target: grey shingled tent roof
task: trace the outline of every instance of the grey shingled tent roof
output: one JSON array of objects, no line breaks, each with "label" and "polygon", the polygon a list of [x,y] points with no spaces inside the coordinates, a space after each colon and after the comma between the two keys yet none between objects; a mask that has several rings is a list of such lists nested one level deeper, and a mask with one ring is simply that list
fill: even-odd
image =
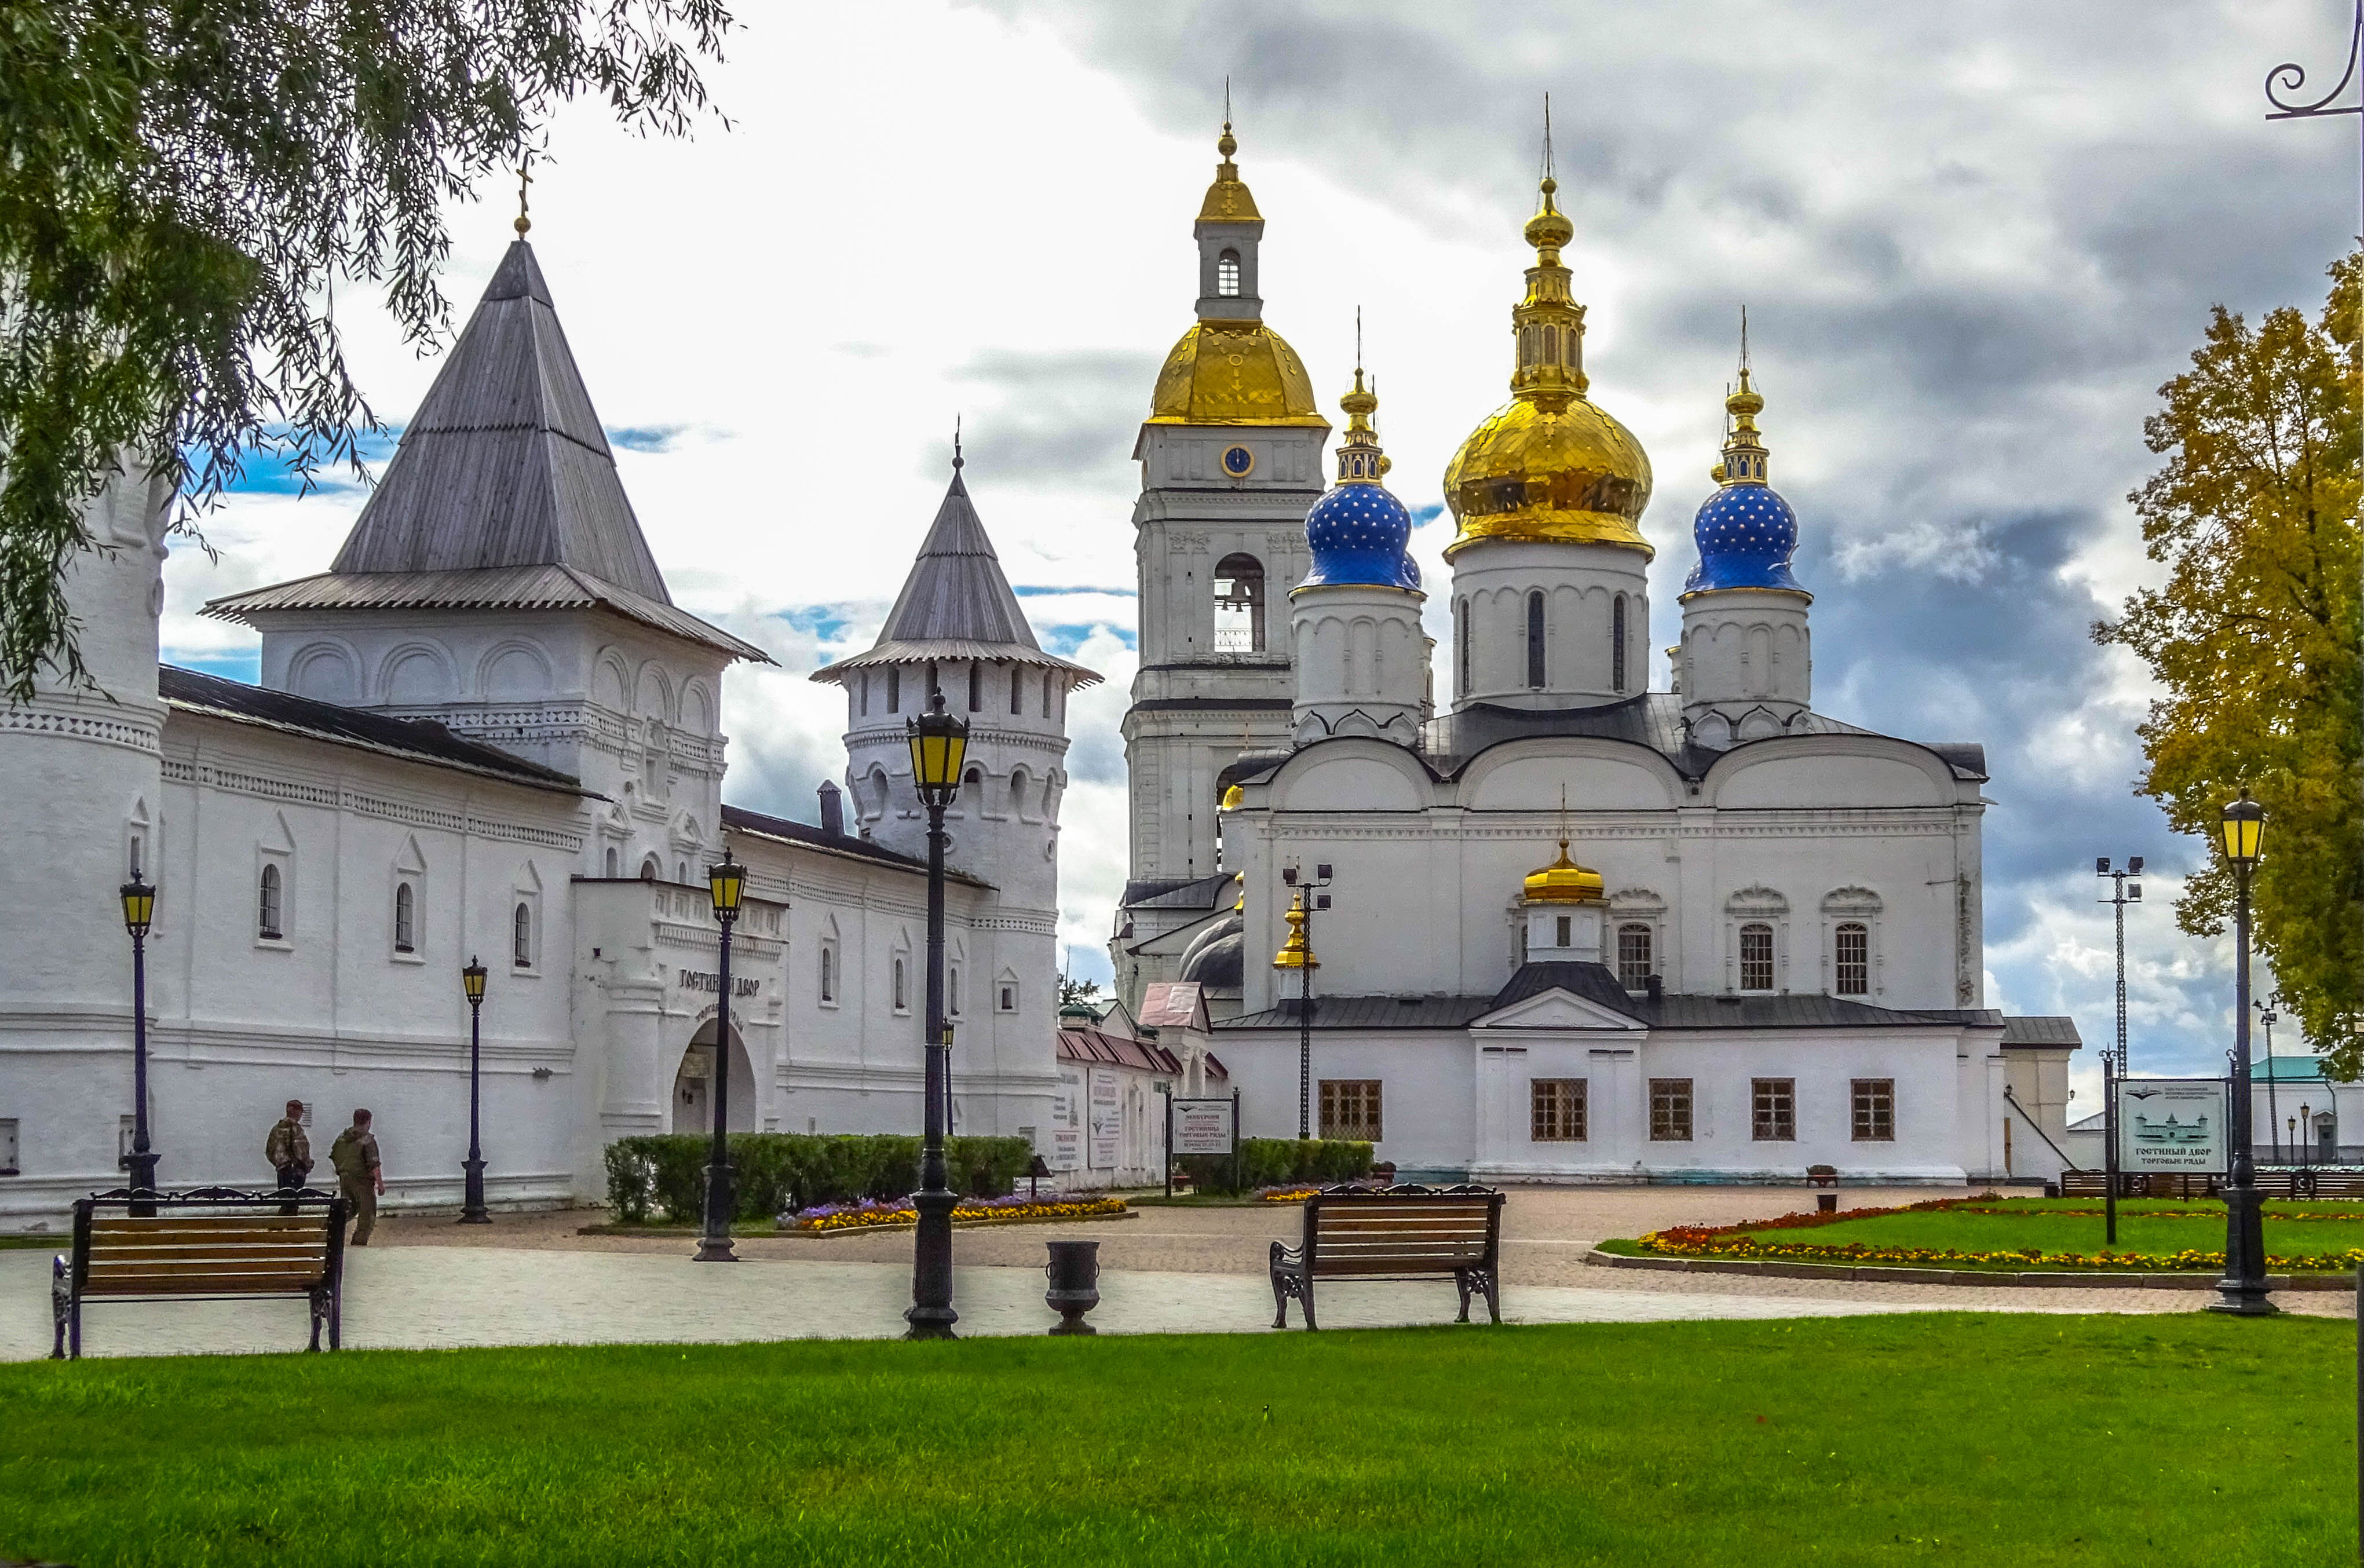
[{"label": "grey shingled tent roof", "polygon": [[1043,651],[1006,578],[962,476],[963,460],[955,454],[952,481],[908,577],[872,649],[814,672],[812,680],[833,683],[855,669],[931,661],[982,660],[1020,663],[1066,672],[1076,686],[1096,684],[1102,677],[1087,668]]},{"label": "grey shingled tent roof", "polygon": [[206,613],[234,620],[270,611],[372,607],[567,608],[596,605],[740,657],[770,662],[762,651],[676,608],[643,537],[530,244],[512,243],[328,573],[214,600]]}]

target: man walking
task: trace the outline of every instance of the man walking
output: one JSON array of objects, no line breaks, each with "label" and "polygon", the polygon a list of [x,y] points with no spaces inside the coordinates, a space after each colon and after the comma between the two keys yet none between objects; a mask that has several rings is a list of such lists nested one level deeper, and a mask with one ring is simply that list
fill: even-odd
[{"label": "man walking", "polygon": [[372,1115],[366,1108],[356,1108],[351,1125],[340,1133],[329,1153],[349,1211],[356,1222],[350,1240],[352,1246],[365,1246],[374,1229],[376,1203],[385,1187],[378,1144],[371,1129]]},{"label": "man walking", "polygon": [[[303,1186],[314,1163],[309,1152],[307,1136],[301,1122],[304,1109],[301,1100],[286,1101],[284,1117],[273,1127],[266,1140],[265,1158],[275,1172],[280,1190],[290,1193]],[[282,1215],[294,1215],[298,1211],[291,1201],[281,1208]]]}]

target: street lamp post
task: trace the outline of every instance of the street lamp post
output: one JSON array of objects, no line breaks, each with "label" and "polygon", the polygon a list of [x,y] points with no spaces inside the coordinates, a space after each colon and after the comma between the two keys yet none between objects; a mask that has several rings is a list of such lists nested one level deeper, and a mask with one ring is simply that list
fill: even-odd
[{"label": "street lamp post", "polygon": [[926,998],[924,1138],[920,1191],[911,1195],[917,1216],[912,1306],[906,1311],[907,1339],[953,1339],[952,1215],[958,1200],[948,1185],[944,1141],[948,1119],[951,1029],[944,1014],[945,848],[944,813],[958,795],[969,725],[946,711],[942,693],[936,689],[926,711],[906,722],[915,789],[929,816],[929,858]]},{"label": "street lamp post", "polygon": [[2278,1018],[2278,1013],[2266,1003],[2259,1003],[2261,1022],[2266,1029],[2266,1059],[2269,1098],[2269,1129],[2275,1144],[2275,1164],[2283,1164],[2280,1140],[2280,1121],[2279,1117],[2277,1095],[2277,1080],[2272,1042],[2272,1029]]},{"label": "street lamp post", "polygon": [[[119,888],[125,923],[133,945],[134,1009],[134,1126],[132,1148],[128,1160],[129,1187],[136,1192],[154,1192],[157,1155],[151,1146],[148,1109],[144,944],[152,924],[155,888],[143,881],[135,868],[131,879]],[[128,1210],[132,1215],[151,1216],[156,1212],[151,1201],[134,1201]]]},{"label": "street lamp post", "polygon": [[2223,850],[2236,879],[2236,1035],[2230,1124],[2231,1185],[2226,1195],[2228,1218],[2225,1274],[2219,1283],[2220,1301],[2210,1305],[2209,1310],[2245,1316],[2264,1316],[2277,1311],[2267,1294],[2260,1197],[2255,1183],[2252,1128],[2252,1069],[2250,1041],[2250,878],[2260,856],[2265,812],[2244,790],[2239,799],[2224,809],[2221,826]]},{"label": "street lamp post", "polygon": [[719,926],[718,995],[710,1099],[713,1121],[703,1232],[694,1262],[735,1262],[730,1228],[735,1211],[735,1186],[728,1143],[729,1085],[731,990],[730,958],[733,929],[740,911],[746,870],[727,856],[708,869],[712,908]]},{"label": "street lamp post", "polygon": [[470,1140],[467,1159],[463,1162],[464,1180],[463,1209],[459,1222],[470,1224],[491,1223],[485,1203],[483,1174],[485,1163],[480,1151],[480,1086],[481,1015],[487,971],[474,956],[463,970],[463,990],[471,1010],[470,1087]]},{"label": "street lamp post", "polygon": [[1317,891],[1332,884],[1333,868],[1328,863],[1318,863],[1311,878],[1303,878],[1298,866],[1283,868],[1283,883],[1298,888],[1296,898],[1284,916],[1291,931],[1273,962],[1275,969],[1298,971],[1300,982],[1299,1018],[1299,1140],[1312,1138],[1310,1062],[1310,1038],[1313,1011],[1311,990],[1312,971],[1320,966],[1311,941],[1311,917],[1316,910],[1330,907],[1330,895]]},{"label": "street lamp post", "polygon": [[2144,869],[2144,857],[2129,857],[2123,869],[2114,869],[2109,857],[2097,857],[2097,875],[2113,880],[2113,895],[2099,901],[2114,906],[2116,979],[2115,985],[2115,1073],[2120,1079],[2128,1073],[2127,1008],[2125,969],[2124,908],[2130,903],[2141,902],[2142,893],[2139,878]]}]

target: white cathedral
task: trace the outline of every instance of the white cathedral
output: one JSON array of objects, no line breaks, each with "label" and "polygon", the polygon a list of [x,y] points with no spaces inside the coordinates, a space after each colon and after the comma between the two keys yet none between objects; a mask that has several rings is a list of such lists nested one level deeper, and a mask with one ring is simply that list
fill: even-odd
[{"label": "white cathedral", "polygon": [[1166,359],[1138,446],[1139,673],[1126,722],[1132,862],[1110,949],[1123,995],[1174,978],[1202,984],[1251,1134],[1368,1138],[1404,1177],[1495,1180],[1792,1181],[1824,1164],[1845,1180],[1919,1183],[2053,1177],[2061,1167],[2071,1020],[2007,1017],[1983,1005],[1980,746],[1889,738],[1812,711],[1808,593],[1790,573],[1797,519],[1769,482],[1759,395],[1744,366],[1714,492],[1697,513],[1671,691],[1647,689],[1650,462],[1634,437],[1593,400],[1582,357],[1585,316],[1559,252],[1575,233],[1547,176],[1524,236],[1536,253],[1512,316],[1511,398],[1466,439],[1443,477],[1451,513],[1449,697],[1439,701],[1407,508],[1390,494],[1361,368],[1355,371],[1331,489],[1319,488],[1327,426],[1299,358],[1264,321],[1256,270],[1264,222],[1236,168],[1230,132],[1194,229],[1201,257],[1198,317]]},{"label": "white cathedral", "polygon": [[[949,973],[955,1131],[1050,1138],[1079,1114],[1056,1059],[1059,821],[1068,694],[1098,677],[1041,649],[958,472],[874,648],[814,673],[845,695],[847,770],[806,824],[724,805],[720,690],[728,667],[765,654],[671,603],[521,230],[329,571],[208,605],[262,635],[259,685],[158,665],[165,495],[127,480],[99,497],[68,584],[92,684],[53,683],[0,715],[0,813],[20,890],[0,911],[0,1231],[56,1226],[75,1196],[121,1182],[132,1093],[130,959],[115,889],[135,873],[159,889],[146,962],[151,1120],[165,1184],[263,1183],[262,1140],[289,1097],[317,1108],[316,1147],[360,1105],[376,1113],[393,1205],[456,1203],[467,1135],[468,961],[492,969],[483,1012],[487,1195],[497,1207],[597,1198],[613,1138],[709,1127],[708,1084],[727,1071],[732,1127],[788,1131],[918,1131],[926,873],[903,724],[939,688],[972,725],[965,784],[952,816]],[[1789,573],[1797,523],[1773,489],[1745,374],[1715,492],[1699,512],[1673,691],[1648,691],[1648,458],[1589,395],[1553,183],[1544,182],[1508,404],[1478,427],[1444,476],[1453,514],[1449,701],[1436,698],[1422,585],[1358,368],[1326,492],[1323,419],[1302,363],[1261,318],[1258,215],[1226,131],[1200,217],[1198,318],[1166,359],[1138,444],[1139,669],[1126,721],[1132,866],[1110,948],[1124,998],[1162,979],[1199,984],[1251,1135],[1367,1137],[1404,1176],[1522,1180],[1785,1180],[1826,1164],[1850,1181],[1959,1182],[2057,1173],[2074,1026],[1984,1007],[1980,922],[1981,749],[1878,736],[1811,710],[1807,594]],[[717,939],[703,868],[728,853],[750,869],[734,951],[730,1039],[716,1041]]]}]

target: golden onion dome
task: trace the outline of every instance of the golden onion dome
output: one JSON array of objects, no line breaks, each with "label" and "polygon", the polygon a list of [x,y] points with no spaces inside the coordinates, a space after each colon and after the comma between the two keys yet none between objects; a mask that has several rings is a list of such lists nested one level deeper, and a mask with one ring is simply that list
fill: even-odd
[{"label": "golden onion dome", "polygon": [[1485,420],[1465,441],[1445,471],[1444,495],[1460,527],[1446,556],[1480,539],[1607,543],[1655,554],[1638,526],[1653,488],[1648,457],[1631,432],[1590,400],[1582,361],[1585,307],[1572,301],[1569,271],[1560,262],[1559,249],[1574,237],[1574,224],[1555,206],[1556,180],[1542,181],[1540,209],[1525,227],[1525,237],[1537,250],[1536,264],[1527,271],[1528,291],[1512,313],[1517,358],[1511,383],[1513,399]]},{"label": "golden onion dome", "polygon": [[1258,320],[1218,321],[1201,320],[1189,327],[1169,354],[1156,381],[1150,423],[1329,427],[1318,410],[1314,393],[1302,362],[1286,341]]},{"label": "golden onion dome", "polygon": [[1559,854],[1553,863],[1528,874],[1523,880],[1523,896],[1527,903],[1580,903],[1598,902],[1605,900],[1605,883],[1600,873],[1576,864],[1568,856],[1568,840],[1559,840]]}]

